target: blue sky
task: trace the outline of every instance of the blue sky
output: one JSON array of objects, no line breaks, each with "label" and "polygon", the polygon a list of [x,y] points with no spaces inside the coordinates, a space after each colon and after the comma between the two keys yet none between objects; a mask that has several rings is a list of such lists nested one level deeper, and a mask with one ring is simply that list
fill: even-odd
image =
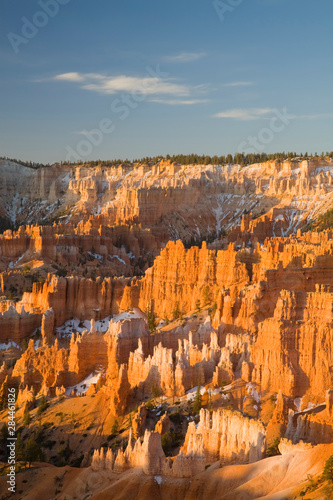
[{"label": "blue sky", "polygon": [[317,152],[332,150],[333,99],[332,34],[333,2],[329,0],[318,2],[310,0],[171,0],[164,2],[153,0],[3,0],[1,16],[0,75],[0,155],[36,161],[51,162],[78,157],[85,159],[137,158],[148,155],[186,153],[218,155],[252,150],[270,152],[280,151]]}]

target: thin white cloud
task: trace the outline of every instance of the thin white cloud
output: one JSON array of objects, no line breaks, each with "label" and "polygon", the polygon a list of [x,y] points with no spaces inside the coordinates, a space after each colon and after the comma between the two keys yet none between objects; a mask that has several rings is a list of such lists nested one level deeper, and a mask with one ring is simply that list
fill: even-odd
[{"label": "thin white cloud", "polygon": [[65,73],[57,75],[53,78],[56,80],[59,80],[73,82],[80,82],[84,81],[84,77],[78,73],[76,72],[68,72],[70,73]]},{"label": "thin white cloud", "polygon": [[[270,119],[272,114],[276,113],[276,108],[251,108],[249,109],[236,108],[220,112],[213,115],[214,118],[219,118],[232,119],[244,121],[263,119]],[[333,118],[333,113],[327,113],[310,114],[298,115],[293,115],[293,119],[314,120],[329,118]]]},{"label": "thin white cloud", "polygon": [[237,82],[233,82],[224,84],[224,87],[235,87],[250,86],[254,84],[253,82],[245,81],[239,81]]},{"label": "thin white cloud", "polygon": [[296,118],[302,119],[313,120],[325,118],[331,118],[333,117],[333,113],[318,113],[320,114],[306,115],[300,115]]},{"label": "thin white cloud", "polygon": [[164,61],[172,63],[181,63],[192,62],[200,59],[206,56],[206,52],[183,52],[177,55],[163,57]]},{"label": "thin white cloud", "polygon": [[174,99],[149,99],[150,102],[159,103],[169,105],[192,105],[209,102],[209,100],[207,99],[190,99],[186,100]]},{"label": "thin white cloud", "polygon": [[274,108],[255,108],[249,109],[236,108],[217,113],[213,117],[217,118],[234,119],[244,121],[255,120],[265,118],[269,115],[274,112]]},{"label": "thin white cloud", "polygon": [[92,91],[104,94],[115,94],[121,92],[136,92],[148,95],[170,95],[186,97],[190,95],[190,87],[176,83],[170,78],[165,77],[161,78],[155,77],[133,77],[124,75],[114,76],[110,76],[99,74],[89,73],[85,74],[75,73],[63,73],[65,74],[56,75],[53,80],[73,82],[80,83],[81,88]]}]

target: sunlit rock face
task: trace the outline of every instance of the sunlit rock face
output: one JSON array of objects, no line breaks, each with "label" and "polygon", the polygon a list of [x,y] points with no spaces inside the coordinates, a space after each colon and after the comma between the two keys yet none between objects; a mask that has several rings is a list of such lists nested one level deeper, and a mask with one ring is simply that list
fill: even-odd
[{"label": "sunlit rock face", "polygon": [[208,410],[201,409],[200,414],[200,421],[196,427],[193,421],[189,424],[183,449],[187,454],[191,453],[195,454],[198,449],[203,449],[207,461],[214,462],[219,459],[221,463],[235,462],[248,463],[262,459],[266,450],[266,431],[264,426],[261,422],[245,418],[240,414],[226,410],[213,412],[211,417]]},{"label": "sunlit rock face", "polygon": [[128,445],[124,452],[120,450],[115,459],[110,449],[105,453],[103,448],[94,452],[91,467],[95,470],[108,470],[120,473],[128,468],[135,467],[141,467],[146,475],[155,475],[159,474],[176,477],[191,477],[205,470],[205,464],[219,460],[223,464],[231,462],[236,463],[249,463],[257,461],[263,458],[266,446],[265,427],[259,422],[253,421],[235,413],[225,411],[213,413],[211,421],[209,411],[201,409],[200,420],[197,428],[193,422],[189,424],[184,446],[172,461],[166,458],[161,445],[161,434],[157,432],[146,432],[142,443],[139,438],[133,445],[132,440],[132,433],[130,433]]},{"label": "sunlit rock face", "polygon": [[172,318],[173,312],[177,306],[184,312],[195,311],[197,302],[204,306],[212,302],[222,288],[228,288],[233,300],[240,290],[249,280],[246,265],[237,259],[237,253],[232,243],[228,249],[216,252],[208,249],[204,241],[201,248],[193,247],[187,251],[180,240],[175,243],[169,242],[166,247],[156,259],[153,266],[146,271],[145,277],[134,285],[125,288],[121,306],[124,308],[135,305],[144,309],[148,301],[152,302],[154,309],[159,316]]},{"label": "sunlit rock face", "polygon": [[92,215],[100,215],[102,224],[130,224],[138,221],[143,227],[166,229],[170,238],[189,239],[218,232],[224,227],[228,229],[240,223],[244,211],[260,215],[268,213],[267,217],[246,223],[240,230],[247,229],[260,239],[270,236],[282,236],[297,228],[305,217],[315,208],[320,211],[325,207],[333,188],[331,172],[332,161],[319,159],[301,161],[271,161],[242,168],[238,165],[176,165],[164,160],[147,164],[120,164],[116,166],[101,165],[90,167],[82,165],[69,166],[56,164],[36,170],[4,160],[0,161],[0,173],[3,180],[0,189],[0,216],[5,217],[15,226],[21,224],[35,224],[59,215],[76,224]]},{"label": "sunlit rock face", "polygon": [[128,446],[125,451],[119,450],[115,458],[111,450],[109,450],[105,453],[104,449],[94,451],[91,466],[93,470],[98,471],[103,470],[121,473],[129,468],[140,467],[146,475],[159,475],[182,478],[191,477],[205,470],[205,458],[202,447],[198,447],[195,452],[184,454],[182,450],[173,460],[166,458],[161,445],[161,435],[157,432],[146,432],[142,443],[140,439],[132,443],[132,434],[130,434]]},{"label": "sunlit rock face", "polygon": [[[0,187],[0,215],[12,227],[0,235],[0,349],[3,360],[0,370],[0,402],[10,386],[17,388],[19,419],[28,411],[37,419],[36,401],[44,395],[50,404],[43,417],[47,423],[59,417],[59,436],[49,424],[49,458],[54,457],[53,440],[57,447],[69,428],[68,439],[76,461],[81,455],[88,474],[97,474],[110,481],[140,467],[146,476],[183,480],[205,472],[207,465],[214,464],[217,474],[227,474],[225,465],[248,467],[255,462],[261,463],[276,438],[282,438],[280,450],[287,461],[299,453],[312,452],[312,445],[333,443],[332,353],[333,309],[333,231],[300,232],[310,216],[324,212],[331,205],[333,163],[327,160],[272,162],[248,166],[176,165],[166,161],[148,165],[88,166],[62,166],[36,170],[1,162],[0,171],[5,181]],[[194,398],[200,398],[201,411],[194,409]],[[13,173],[21,178],[16,184]]]}]

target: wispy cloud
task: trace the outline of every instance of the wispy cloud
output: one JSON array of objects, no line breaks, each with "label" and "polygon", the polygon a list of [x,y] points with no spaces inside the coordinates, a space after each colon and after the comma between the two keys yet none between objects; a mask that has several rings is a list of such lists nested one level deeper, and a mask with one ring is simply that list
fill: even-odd
[{"label": "wispy cloud", "polygon": [[84,81],[84,77],[78,73],[76,72],[68,72],[70,73],[65,73],[57,75],[52,79],[57,80],[73,82],[80,82]]},{"label": "wispy cloud", "polygon": [[295,118],[310,120],[313,120],[325,118],[331,118],[333,117],[333,113],[317,113],[319,114],[305,115],[300,115]]},{"label": "wispy cloud", "polygon": [[[270,119],[272,114],[275,114],[277,110],[276,108],[252,108],[248,109],[238,108],[223,111],[215,114],[211,117],[217,118],[232,119],[236,120],[245,121],[263,119]],[[329,118],[333,118],[333,113],[329,112],[327,113],[308,114],[298,115],[293,115],[293,119],[314,120]]]},{"label": "wispy cloud", "polygon": [[216,118],[234,119],[244,121],[255,120],[265,118],[267,118],[267,115],[274,113],[274,108],[253,108],[249,109],[235,108],[230,110],[222,111],[212,116]]},{"label": "wispy cloud", "polygon": [[192,62],[200,59],[206,56],[206,52],[182,52],[182,53],[175,55],[171,56],[167,56],[163,58],[164,61],[172,63],[181,63]]},{"label": "wispy cloud", "polygon": [[226,87],[235,87],[250,86],[254,84],[253,82],[245,81],[236,81],[238,82],[233,82],[224,84],[223,86]]},{"label": "wispy cloud", "polygon": [[56,75],[52,80],[80,83],[80,87],[86,90],[93,91],[104,94],[115,94],[121,92],[139,92],[148,95],[169,95],[186,97],[190,95],[190,87],[182,84],[176,83],[173,79],[165,77],[135,77],[123,75],[115,76],[110,76],[101,74],[89,73],[81,73],[73,72]]},{"label": "wispy cloud", "polygon": [[206,103],[210,101],[209,99],[189,99],[185,100],[177,99],[149,99],[150,102],[159,103],[169,105],[193,105],[202,103]]}]

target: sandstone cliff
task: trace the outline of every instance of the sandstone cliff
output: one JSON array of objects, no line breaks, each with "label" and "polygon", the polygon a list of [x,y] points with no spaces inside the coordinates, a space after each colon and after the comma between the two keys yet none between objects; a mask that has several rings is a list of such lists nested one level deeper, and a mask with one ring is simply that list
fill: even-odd
[{"label": "sandstone cliff", "polygon": [[211,418],[209,410],[201,409],[200,414],[200,420],[197,428],[193,421],[189,424],[183,449],[187,454],[202,446],[207,461],[212,462],[219,460],[221,464],[236,461],[242,463],[250,463],[262,459],[265,454],[266,448],[266,431],[264,426],[261,422],[244,417],[240,414],[226,410],[214,411]]},{"label": "sandstone cliff", "polygon": [[4,160],[0,161],[0,171],[3,181],[0,193],[0,210],[12,225],[36,223],[49,220],[56,216],[66,218],[76,224],[99,211],[106,225],[138,222],[147,227],[165,228],[171,238],[195,239],[199,236],[207,236],[213,232],[218,233],[222,227],[229,229],[239,223],[243,213],[253,211],[257,215],[268,212],[268,219],[259,220],[251,229],[261,238],[274,235],[283,236],[297,229],[310,214],[316,214],[324,210],[331,201],[332,193],[331,161],[320,159],[301,161],[271,161],[242,168],[238,165],[176,165],[163,160],[153,164],[120,164],[116,166],[99,165],[92,167],[84,165],[69,166],[56,164],[35,170]]},{"label": "sandstone cliff", "polygon": [[92,460],[91,467],[95,470],[106,470],[113,471],[120,473],[128,468],[137,467],[142,468],[143,472],[148,475],[162,475],[181,478],[190,477],[204,471],[205,465],[205,458],[201,449],[197,448],[195,452],[192,452],[186,455],[181,451],[173,460],[166,458],[161,445],[161,435],[157,432],[150,432],[146,431],[142,444],[139,438],[132,445],[132,434],[130,433],[127,449],[124,452],[119,450],[115,459],[110,448],[105,454],[104,447],[100,450],[95,450]]}]

